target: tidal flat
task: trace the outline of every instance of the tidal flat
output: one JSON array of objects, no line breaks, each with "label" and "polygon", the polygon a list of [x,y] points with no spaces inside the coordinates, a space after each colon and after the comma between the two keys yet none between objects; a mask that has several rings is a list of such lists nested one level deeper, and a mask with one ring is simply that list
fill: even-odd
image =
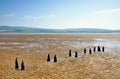
[{"label": "tidal flat", "polygon": [[[120,77],[120,34],[0,34],[0,79],[119,79]],[[20,67],[22,60],[24,61],[25,66],[25,70],[21,71],[22,70],[16,70],[14,69],[15,65],[15,60],[16,56],[18,59],[18,63]],[[97,49],[98,46],[103,47],[105,48],[104,52],[98,52]],[[56,64],[53,62],[54,55],[56,55],[58,60]],[[51,61],[47,63],[47,57],[49,53]],[[75,51],[77,51],[79,57],[75,58]],[[71,50],[72,55],[70,58],[69,55],[69,50]],[[93,54],[89,54],[89,49],[91,49]],[[93,48],[96,47],[96,51],[94,53]],[[84,54],[84,48],[86,48],[86,54]]]}]

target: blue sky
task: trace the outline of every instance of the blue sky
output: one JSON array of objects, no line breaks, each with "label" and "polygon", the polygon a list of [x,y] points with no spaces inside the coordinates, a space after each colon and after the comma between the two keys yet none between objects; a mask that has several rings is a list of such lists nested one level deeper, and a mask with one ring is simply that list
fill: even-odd
[{"label": "blue sky", "polygon": [[0,25],[17,26],[35,27],[40,28],[51,28],[56,29],[73,28],[96,28],[115,29],[120,29],[120,0],[0,0]]}]

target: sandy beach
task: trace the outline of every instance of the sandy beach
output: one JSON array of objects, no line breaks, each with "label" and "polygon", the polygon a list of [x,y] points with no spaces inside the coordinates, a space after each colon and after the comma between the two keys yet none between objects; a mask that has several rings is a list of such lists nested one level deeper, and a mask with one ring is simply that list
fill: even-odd
[{"label": "sandy beach", "polygon": [[[0,79],[120,79],[120,34],[0,34]],[[15,67],[15,60],[16,56],[18,59],[19,66],[20,66],[23,59],[25,66],[25,70],[16,70]],[[93,47],[97,47],[98,46],[103,47],[104,45],[105,49],[105,52],[93,52]],[[53,59],[54,55],[58,56],[57,57],[58,62],[54,64]],[[50,54],[51,62],[47,62],[47,57],[48,53]],[[78,53],[78,57],[76,59],[74,56],[75,51],[79,52]],[[69,51],[71,48],[72,55],[70,58],[68,55]],[[88,50],[91,48],[92,50],[92,54],[90,55]],[[84,48],[88,49],[86,54],[84,54]]]}]

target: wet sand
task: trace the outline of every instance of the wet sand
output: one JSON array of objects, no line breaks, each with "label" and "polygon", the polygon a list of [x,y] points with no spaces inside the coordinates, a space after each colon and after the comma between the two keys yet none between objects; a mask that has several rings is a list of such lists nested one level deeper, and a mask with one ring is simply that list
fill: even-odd
[{"label": "wet sand", "polygon": [[[0,34],[0,79],[63,79],[112,79],[118,79],[120,78],[119,73],[120,75],[120,34]],[[18,58],[19,66],[20,66],[22,60],[24,60],[25,64],[26,70],[23,71],[14,69],[14,64],[16,56]],[[105,48],[105,52],[95,52],[91,54],[90,56],[88,52],[89,48],[92,48],[92,51],[94,46],[97,47],[98,45],[102,47],[103,45]],[[56,53],[58,59],[58,63],[53,63],[53,58]],[[48,52],[50,54],[51,58],[51,62],[46,61]],[[70,49],[72,50],[72,57],[67,56]],[[78,53],[78,58],[74,58],[74,52],[77,51]],[[85,55],[84,56],[83,49],[87,47],[87,54]]]}]

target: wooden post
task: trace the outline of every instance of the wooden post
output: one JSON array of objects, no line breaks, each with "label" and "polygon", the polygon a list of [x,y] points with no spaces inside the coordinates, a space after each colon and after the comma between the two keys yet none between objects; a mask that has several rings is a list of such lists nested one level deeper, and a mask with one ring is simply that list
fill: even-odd
[{"label": "wooden post", "polygon": [[92,51],[90,47],[89,52],[89,54],[92,54]]},{"label": "wooden post", "polygon": [[102,48],[102,52],[106,51],[105,50],[104,45]]},{"label": "wooden post", "polygon": [[55,54],[54,58],[54,62],[57,62],[57,58]]},{"label": "wooden post", "polygon": [[96,52],[96,47],[95,48],[94,46],[93,51]]},{"label": "wooden post", "polygon": [[101,49],[99,45],[98,48],[98,52],[101,52]]},{"label": "wooden post", "polygon": [[21,66],[21,70],[25,70],[25,66],[23,60],[22,61]]},{"label": "wooden post", "polygon": [[84,48],[84,54],[86,54],[86,48]]},{"label": "wooden post", "polygon": [[17,58],[16,56],[15,63],[15,69],[19,69],[18,60],[17,62]]},{"label": "wooden post", "polygon": [[77,51],[75,51],[75,56],[77,59],[78,56]]},{"label": "wooden post", "polygon": [[48,53],[47,60],[49,63],[50,61],[50,55]]},{"label": "wooden post", "polygon": [[71,57],[71,50],[69,50],[69,57]]}]

